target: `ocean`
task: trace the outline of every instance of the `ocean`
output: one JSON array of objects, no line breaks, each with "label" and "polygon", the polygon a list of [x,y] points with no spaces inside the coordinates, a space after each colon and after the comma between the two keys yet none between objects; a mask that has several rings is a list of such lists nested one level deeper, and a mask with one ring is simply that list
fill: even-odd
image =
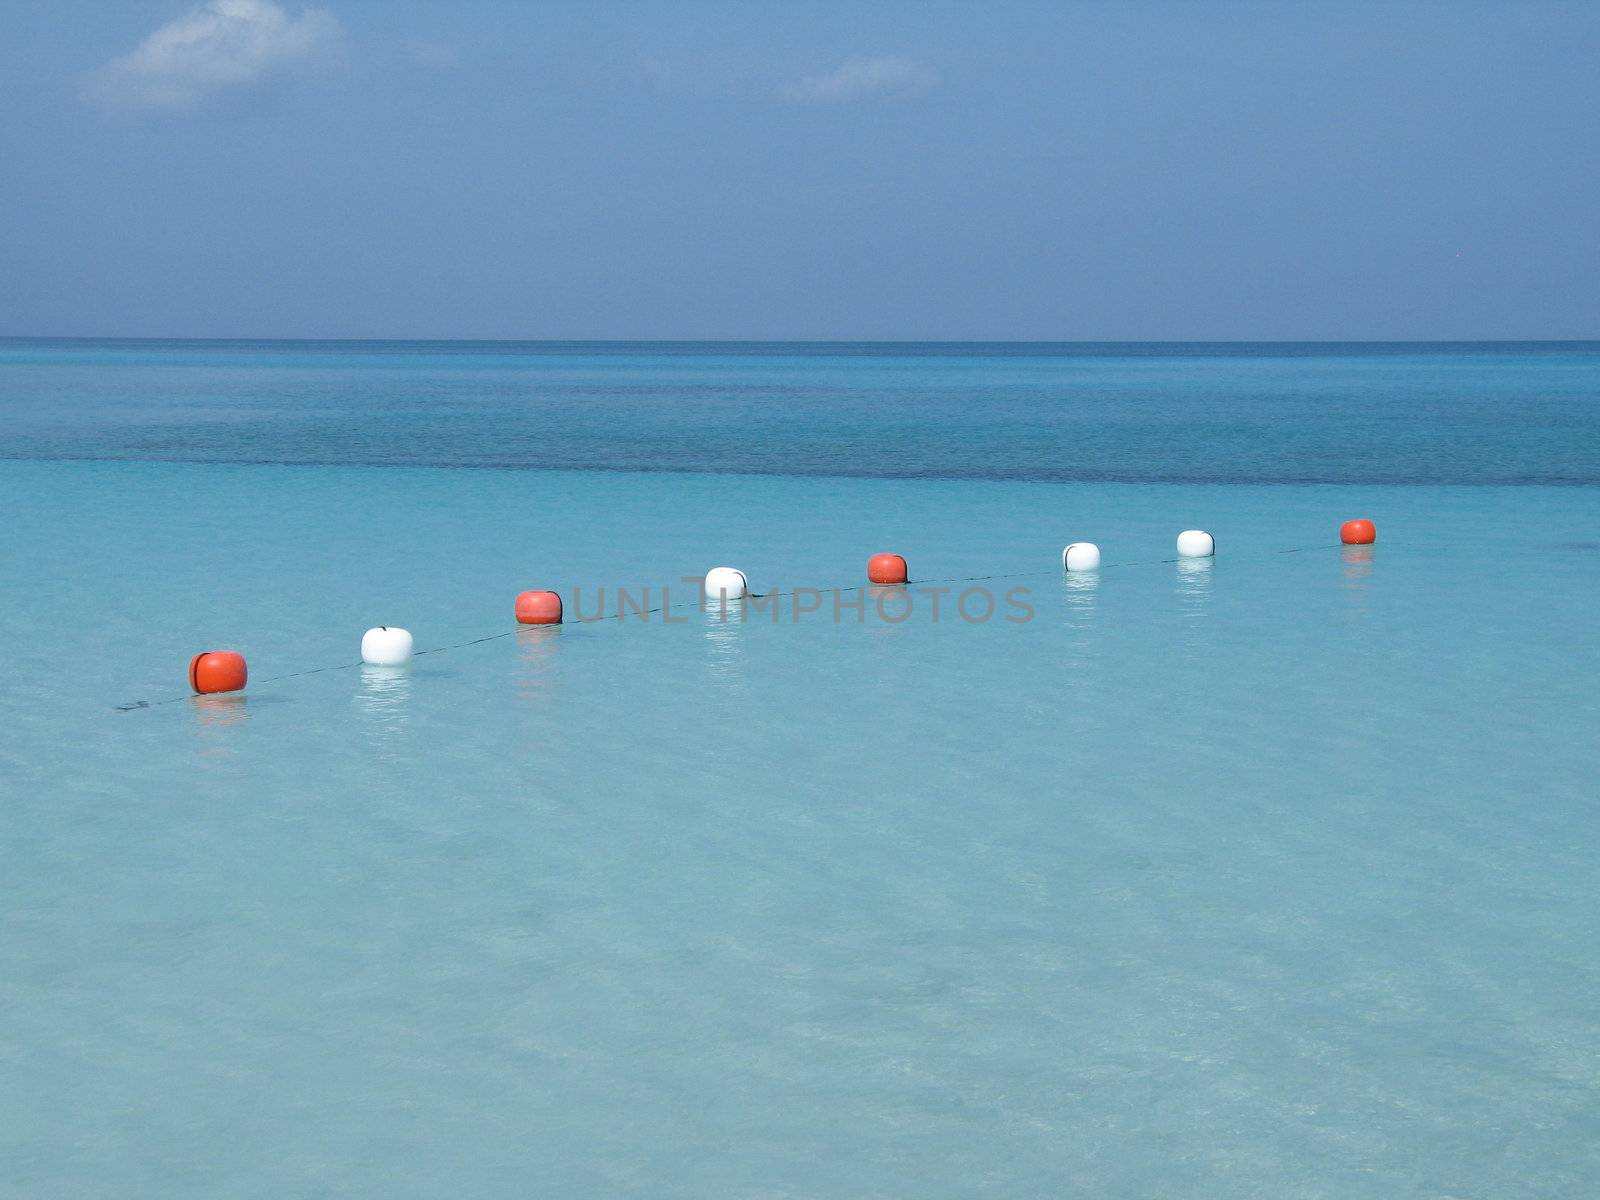
[{"label": "ocean", "polygon": [[[907,345],[172,342],[0,340],[0,1194],[33,1197],[1273,1197],[1581,1197],[1600,1191],[1600,605],[1600,343],[1412,345]],[[252,681],[237,695],[189,697],[187,661],[207,648],[244,652]],[[404,625],[426,653],[399,671],[358,665],[363,630]],[[761,599],[707,609],[692,580],[718,564],[743,568]],[[570,617],[558,630],[515,626],[511,601],[528,587],[561,591]],[[912,586],[864,589],[867,556],[904,554]],[[1216,558],[1175,562],[1173,538],[1190,527],[1215,534]],[[1097,542],[1100,571],[1064,574],[1063,545]],[[1340,545],[1349,518],[1376,521],[1375,546]]]}]

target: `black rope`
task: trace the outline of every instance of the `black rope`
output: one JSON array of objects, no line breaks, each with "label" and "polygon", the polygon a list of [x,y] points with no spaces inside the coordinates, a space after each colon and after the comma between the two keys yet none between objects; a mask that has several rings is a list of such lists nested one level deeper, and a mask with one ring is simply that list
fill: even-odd
[{"label": "black rope", "polygon": [[[986,581],[1061,575],[1063,571],[1053,569],[1040,571],[911,580],[902,585],[856,584],[823,589],[804,589],[818,593],[857,591],[876,586],[918,587],[934,584]],[[704,608],[710,599],[704,596],[700,599],[635,611],[620,610],[591,617],[574,616],[573,624],[588,625],[609,621],[623,622],[628,616],[641,618],[687,607]],[[460,642],[413,651],[413,658],[466,648],[515,636],[532,626],[519,626],[517,628]],[[323,673],[356,669],[366,664],[359,661],[306,669],[280,674],[254,681],[261,685]],[[127,712],[163,706],[194,698],[192,693],[155,701],[139,700],[114,706],[114,711]],[[1202,560],[1180,557],[1102,564],[1098,570]],[[798,589],[785,592],[747,593],[746,598],[760,600],[790,598],[799,594]],[[1339,548],[1340,543],[1272,551],[1275,556]],[[724,599],[719,606],[726,612],[728,602]]]}]

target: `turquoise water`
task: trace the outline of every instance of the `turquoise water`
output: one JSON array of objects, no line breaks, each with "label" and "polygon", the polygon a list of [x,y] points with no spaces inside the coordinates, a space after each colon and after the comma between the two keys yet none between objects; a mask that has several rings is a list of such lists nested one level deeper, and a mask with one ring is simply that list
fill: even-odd
[{"label": "turquoise water", "polygon": [[[7,343],[0,355],[0,789],[0,1062],[0,1194],[24,1196],[1579,1197],[1600,1188],[1600,955],[1596,955],[1600,494],[1592,484],[1600,356],[1590,347],[1088,354],[849,348],[449,348]],[[968,622],[914,589],[913,608],[795,614],[792,597],[742,619],[693,605],[681,578],[729,562],[762,591],[859,585],[868,553],[903,552],[917,581],[995,574],[996,616]],[[535,631],[510,628],[511,596],[525,587],[650,590],[674,611]],[[253,680],[244,696],[181,700],[188,656],[214,646],[246,652]],[[400,673],[352,666],[364,628],[404,623],[431,652]],[[658,462],[663,471],[454,468],[494,442],[520,467]],[[1084,472],[1036,447],[1076,422],[1098,453]],[[1169,562],[1174,534],[1193,526],[1218,535],[1213,564]],[[1088,538],[1106,552],[1098,577],[1063,577],[1061,545]],[[917,469],[875,468],[888,427],[914,429]],[[1394,484],[1384,463],[1425,444],[1429,483]],[[1146,395],[1189,422],[1172,442],[1152,434]],[[1340,548],[1339,522],[1375,518],[1377,547]],[[691,470],[709,446],[725,454],[727,474]],[[1484,402],[1500,391],[1508,417],[1496,435]]]}]

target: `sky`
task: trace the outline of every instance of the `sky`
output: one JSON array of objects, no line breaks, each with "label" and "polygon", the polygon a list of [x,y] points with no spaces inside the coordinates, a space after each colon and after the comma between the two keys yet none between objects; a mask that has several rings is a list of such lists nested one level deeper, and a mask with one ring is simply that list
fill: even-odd
[{"label": "sky", "polygon": [[1195,340],[1600,338],[1600,2],[1270,2],[709,3],[146,0],[95,4],[0,0],[0,335],[392,338]]}]

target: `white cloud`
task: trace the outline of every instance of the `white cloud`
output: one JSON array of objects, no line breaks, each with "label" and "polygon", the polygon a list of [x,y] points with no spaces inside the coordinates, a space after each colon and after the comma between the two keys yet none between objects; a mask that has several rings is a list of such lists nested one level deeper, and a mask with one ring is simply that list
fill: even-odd
[{"label": "white cloud", "polygon": [[782,96],[793,101],[811,103],[841,103],[873,96],[898,97],[920,95],[938,85],[938,73],[930,66],[902,56],[851,57],[831,72],[803,78],[781,90]]},{"label": "white cloud", "polygon": [[154,31],[129,53],[113,60],[91,77],[89,91],[97,99],[151,108],[185,107],[213,90],[249,84],[275,69],[313,57],[337,44],[341,32],[338,20],[326,10],[307,9],[294,19],[270,0],[211,0]]}]

